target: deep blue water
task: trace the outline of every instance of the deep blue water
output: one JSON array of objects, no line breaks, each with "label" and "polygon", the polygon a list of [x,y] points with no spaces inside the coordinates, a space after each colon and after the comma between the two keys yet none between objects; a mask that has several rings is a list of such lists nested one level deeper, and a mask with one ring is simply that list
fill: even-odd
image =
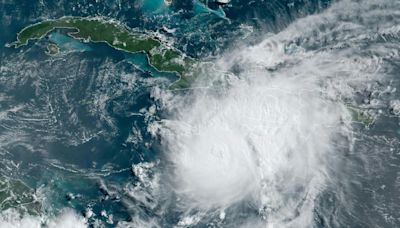
[{"label": "deep blue water", "polygon": [[[1,158],[0,171],[2,176],[21,180],[32,189],[47,198],[42,214],[56,215],[62,208],[70,207],[83,215],[88,207],[98,216],[104,210],[113,215],[114,224],[106,223],[106,218],[100,216],[89,218],[91,224],[98,218],[106,227],[114,227],[118,221],[132,221],[136,216],[159,219],[161,227],[171,227],[178,222],[179,209],[172,209],[162,215],[158,213],[163,206],[158,205],[150,209],[129,194],[127,187],[139,182],[132,170],[132,165],[160,160],[162,149],[157,139],[151,136],[147,128],[149,123],[162,118],[163,113],[159,112],[157,104],[150,92],[155,85],[167,87],[175,78],[172,74],[158,72],[147,64],[143,54],[128,54],[117,51],[104,44],[83,44],[65,35],[64,31],[56,31],[43,40],[31,42],[20,49],[5,48],[5,44],[14,41],[17,32],[29,24],[43,20],[67,15],[80,16],[102,16],[114,18],[138,30],[158,31],[174,40],[174,46],[193,58],[210,59],[228,49],[235,48],[234,41],[244,34],[242,24],[252,26],[253,32],[245,39],[249,43],[258,43],[262,33],[275,33],[283,30],[297,19],[321,12],[330,7],[331,2],[327,0],[280,0],[254,1],[232,0],[230,4],[221,7],[210,1],[199,2],[190,0],[174,1],[169,9],[163,6],[163,1],[84,1],[19,1],[3,0],[0,4],[0,68],[0,154]],[[355,202],[364,202],[365,204],[354,203],[353,214],[347,213],[335,199],[334,189],[325,191],[317,201],[318,206],[315,212],[315,227],[390,227],[398,223],[400,218],[386,219],[384,215],[399,207],[395,203],[399,198],[398,187],[389,184],[398,182],[398,154],[387,152],[378,155],[371,151],[371,156],[384,157],[376,169],[383,172],[369,173],[370,177],[360,180],[350,176],[352,189],[345,189]],[[387,110],[386,116],[376,121],[367,135],[372,137],[355,143],[359,150],[374,151],[374,147],[389,149],[385,136],[390,139],[394,148],[398,147],[398,119]],[[344,150],[343,157],[352,162],[343,168],[362,176],[366,170],[355,164],[363,163],[358,156]],[[45,47],[50,41],[61,47],[59,55],[51,56],[45,54]],[[374,207],[391,201],[395,204],[381,214]],[[246,208],[234,208],[240,211],[238,218],[247,218],[258,212],[248,212]],[[399,97],[397,92],[390,95],[379,94],[389,100]],[[209,225],[211,218],[195,227],[219,227]],[[400,87],[395,78],[386,80],[395,88]],[[172,34],[161,31],[163,26],[177,30]],[[398,70],[398,59],[386,60]],[[155,115],[146,118],[147,110],[155,108]],[[383,185],[388,186],[385,193],[374,191]],[[328,214],[333,214],[344,220],[338,223]],[[386,161],[393,168],[381,171]],[[367,218],[377,225],[369,224],[362,219]],[[375,168],[371,159],[369,168]],[[305,48],[314,49],[303,42]]]}]

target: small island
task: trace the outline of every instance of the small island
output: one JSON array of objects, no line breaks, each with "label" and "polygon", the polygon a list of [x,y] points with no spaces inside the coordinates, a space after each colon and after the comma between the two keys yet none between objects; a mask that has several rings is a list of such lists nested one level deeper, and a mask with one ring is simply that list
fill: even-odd
[{"label": "small island", "polygon": [[[194,63],[194,60],[175,49],[166,45],[156,37],[151,35],[134,31],[114,20],[97,17],[63,17],[53,20],[48,20],[27,26],[18,33],[16,41],[8,45],[17,48],[28,44],[28,40],[40,39],[44,37],[52,31],[56,29],[71,29],[68,35],[75,39],[85,42],[103,42],[116,49],[131,53],[136,53],[141,52],[146,54],[149,64],[159,71],[166,72],[174,72],[178,74],[181,79],[176,84],[184,85],[187,80],[183,78]],[[55,51],[55,47],[51,47],[51,51]]]},{"label": "small island", "polygon": [[55,55],[59,53],[59,49],[57,45],[52,43],[51,43],[47,45],[47,49],[46,54],[51,55]]}]

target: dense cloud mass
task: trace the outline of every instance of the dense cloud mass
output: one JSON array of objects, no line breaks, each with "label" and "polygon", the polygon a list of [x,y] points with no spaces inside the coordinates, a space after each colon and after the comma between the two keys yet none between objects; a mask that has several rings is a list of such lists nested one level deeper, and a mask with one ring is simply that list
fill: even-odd
[{"label": "dense cloud mass", "polygon": [[0,217],[0,227],[17,228],[39,228],[45,226],[49,228],[69,228],[73,227],[78,228],[82,228],[87,227],[87,224],[85,218],[78,215],[71,210],[67,210],[63,212],[63,213],[56,217],[50,218],[30,216],[25,216],[21,218],[21,215],[15,210],[6,210],[8,211],[3,211]]},{"label": "dense cloud mass", "polygon": [[[228,208],[244,206],[258,211],[259,215],[247,222],[239,221],[245,226],[277,225],[277,227],[311,227],[314,221],[315,202],[339,172],[338,160],[343,150],[352,151],[353,136],[351,122],[355,120],[350,107],[358,92],[368,89],[369,83],[382,79],[382,50],[388,48],[382,44],[378,54],[375,46],[368,50],[359,49],[363,39],[373,39],[375,26],[362,21],[379,21],[383,12],[371,10],[377,2],[369,0],[362,5],[348,0],[335,4],[325,12],[299,20],[278,34],[269,36],[258,45],[239,44],[231,51],[226,53],[217,61],[212,70],[207,69],[198,81],[198,89],[180,98],[155,90],[155,94],[171,114],[161,125],[160,135],[166,149],[165,153],[170,163],[168,167],[174,192],[178,195],[185,214],[207,217],[207,213],[228,210],[233,214],[240,213]],[[354,16],[356,9],[363,12]],[[351,24],[353,20],[363,24]],[[236,74],[226,73],[233,69]],[[381,4],[392,5],[381,0]]]},{"label": "dense cloud mass", "polygon": [[326,164],[333,158],[330,154],[334,152],[333,139],[340,129],[343,106],[321,99],[318,90],[313,89],[317,85],[298,78],[283,77],[267,78],[260,75],[250,79],[235,81],[226,93],[221,95],[198,94],[193,104],[182,106],[177,119],[165,121],[165,126],[168,130],[162,131],[163,139],[167,141],[168,156],[174,168],[172,174],[176,178],[175,191],[185,199],[186,206],[205,210],[229,207],[244,200],[265,211],[264,215],[280,221],[283,213],[293,217],[296,210],[307,210],[310,216],[313,208],[302,208],[313,204],[314,197],[324,184]]},{"label": "dense cloud mass", "polygon": [[[400,182],[398,176],[400,139],[398,128],[400,112],[399,83],[400,2],[390,0],[336,1],[320,12],[297,19],[283,14],[288,7],[294,13],[298,2],[287,5],[278,0],[270,3],[282,10],[260,20],[249,18],[239,22],[228,16],[241,11],[232,4],[250,7],[236,18],[252,17],[251,7],[259,6],[253,2],[229,1],[226,11],[216,5],[209,8],[206,1],[179,1],[167,6],[159,0],[162,10],[154,12],[154,1],[137,1],[125,12],[121,2],[110,17],[121,15],[124,23],[132,13],[142,12],[144,16],[127,25],[156,31],[159,36],[194,56],[204,56],[193,66],[193,84],[188,88],[173,90],[171,78],[157,77],[139,67],[147,66],[145,61],[141,64],[106,45],[84,43],[100,49],[80,52],[69,50],[57,56],[42,55],[40,59],[35,59],[37,49],[45,48],[48,41],[43,40],[1,62],[0,75],[0,133],[1,170],[23,170],[24,178],[37,182],[37,186],[19,185],[21,195],[29,195],[20,209],[7,209],[0,213],[0,227],[132,227],[136,228],[171,227],[279,227],[396,227],[400,222],[399,205],[395,204]],[[218,29],[228,24],[241,32],[223,31],[232,36],[225,42],[225,37],[217,37]],[[273,30],[255,26],[266,22],[271,18],[278,18]],[[298,10],[294,16],[313,13]],[[13,95],[18,90],[25,90],[28,94]],[[8,200],[13,203],[18,196],[12,195]],[[188,9],[176,10],[181,4]],[[278,20],[280,14],[285,18],[284,22]],[[209,40],[217,40],[205,48]],[[155,21],[151,26],[147,17]],[[303,1],[310,4],[321,1]],[[104,53],[113,57],[102,57]]]}]

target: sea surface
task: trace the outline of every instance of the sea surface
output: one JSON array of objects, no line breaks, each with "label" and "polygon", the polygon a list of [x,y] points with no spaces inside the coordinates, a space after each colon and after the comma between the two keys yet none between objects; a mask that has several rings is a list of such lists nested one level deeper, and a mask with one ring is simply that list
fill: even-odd
[{"label": "sea surface", "polygon": [[[173,0],[171,6],[160,0],[60,0],[38,0],[26,1],[0,0],[0,227],[279,227],[400,227],[400,130],[399,126],[400,104],[400,2],[391,0],[232,0],[222,7],[211,0]],[[154,32],[199,63],[198,76],[190,89],[171,90],[169,85],[179,78],[175,74],[158,71],[149,65],[144,54],[123,53],[103,43],[83,43],[68,36],[64,30],[57,30],[18,49],[5,47],[16,39],[16,34],[27,25],[63,16],[100,16],[120,21],[136,31]],[[46,54],[46,48],[51,42],[59,47],[59,53],[52,55]]]}]

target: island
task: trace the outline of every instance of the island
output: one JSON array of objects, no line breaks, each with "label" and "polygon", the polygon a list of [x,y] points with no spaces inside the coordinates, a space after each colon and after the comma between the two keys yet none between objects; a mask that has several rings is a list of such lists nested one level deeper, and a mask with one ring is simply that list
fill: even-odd
[{"label": "island", "polygon": [[[70,37],[86,42],[103,42],[107,44],[111,47],[121,51],[132,53],[136,53],[141,52],[146,54],[149,64],[157,70],[163,72],[172,72],[177,73],[180,79],[173,84],[178,87],[183,87],[187,86],[188,80],[186,77],[190,69],[193,65],[195,61],[178,50],[169,46],[164,43],[154,35],[146,34],[148,33],[134,31],[126,26],[114,20],[101,17],[78,17],[66,16],[58,19],[44,21],[29,25],[21,30],[17,35],[17,40],[9,45],[18,48],[28,44],[29,40],[41,39],[55,29],[68,29],[72,30],[67,33]],[[48,52],[56,52],[56,48],[50,45]]]},{"label": "island", "polygon": [[8,209],[14,209],[20,212],[26,212],[32,215],[40,215],[42,205],[38,200],[35,195],[35,191],[27,186],[25,183],[20,180],[7,178],[4,176],[0,175],[0,210],[4,211]]},{"label": "island", "polygon": [[52,43],[48,45],[47,44],[47,49],[46,53],[50,55],[54,55],[59,53],[59,49],[57,45]]}]

